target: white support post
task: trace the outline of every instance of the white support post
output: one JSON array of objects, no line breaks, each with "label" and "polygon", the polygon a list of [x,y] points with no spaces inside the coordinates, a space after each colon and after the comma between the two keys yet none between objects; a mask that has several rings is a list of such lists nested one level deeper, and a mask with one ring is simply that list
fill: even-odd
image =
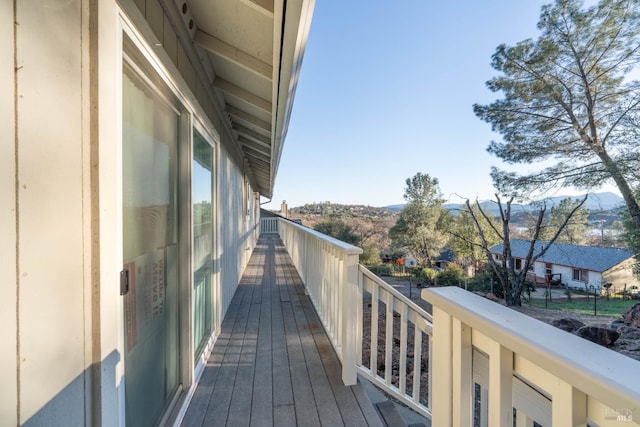
[{"label": "white support post", "polygon": [[432,425],[437,426],[451,426],[453,421],[452,416],[453,411],[452,390],[452,317],[446,312],[434,305],[433,308],[433,341],[432,348],[433,366],[438,367],[428,374],[432,376],[432,388],[434,391],[432,398],[432,408],[438,408],[433,411]]},{"label": "white support post", "polygon": [[516,420],[515,427],[533,427],[534,425],[534,421],[525,414],[519,411],[516,414]]},{"label": "white support post", "polygon": [[568,383],[558,380],[557,387],[552,392],[552,425],[556,426],[582,426],[586,425],[587,403],[587,398],[585,394]]},{"label": "white support post", "polygon": [[303,249],[302,260],[301,260],[304,267],[302,269],[302,278],[305,290],[305,294],[309,296],[309,289],[308,291],[309,282],[308,284],[309,278],[309,267],[308,269],[309,262],[310,252],[309,248],[310,240],[307,234],[304,234],[300,240],[302,240]]},{"label": "white support post", "polygon": [[361,296],[358,295],[358,266],[359,258],[358,254],[346,255],[343,272],[342,303],[342,332],[341,336],[342,340],[342,380],[344,384],[348,386],[357,384],[357,360],[356,347],[357,311],[354,307],[361,301]]},{"label": "white support post", "polygon": [[494,426],[506,426],[513,424],[513,407],[512,400],[513,378],[513,352],[499,343],[492,340],[489,361],[489,425]]},{"label": "white support post", "polygon": [[473,356],[471,328],[454,317],[452,320],[452,392],[453,426],[468,426],[472,425],[472,408],[473,392],[472,369],[472,354]]}]

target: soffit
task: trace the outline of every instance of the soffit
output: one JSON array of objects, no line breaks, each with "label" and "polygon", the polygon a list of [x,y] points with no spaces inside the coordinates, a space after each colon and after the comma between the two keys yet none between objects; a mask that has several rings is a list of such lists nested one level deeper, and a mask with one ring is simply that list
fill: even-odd
[{"label": "soffit", "polygon": [[237,146],[241,151],[249,173],[258,191],[265,197],[271,197],[274,183],[291,110],[299,70],[309,29],[314,0],[188,0],[184,1],[176,0],[176,5],[182,14],[183,23],[189,34],[208,77],[210,86],[218,103],[222,107]]}]

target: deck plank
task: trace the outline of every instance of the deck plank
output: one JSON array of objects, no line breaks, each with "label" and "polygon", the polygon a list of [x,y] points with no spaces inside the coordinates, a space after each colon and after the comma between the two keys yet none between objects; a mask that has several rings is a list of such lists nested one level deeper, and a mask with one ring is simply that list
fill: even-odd
[{"label": "deck plank", "polygon": [[218,425],[261,426],[380,425],[375,409],[368,401],[359,385],[347,387],[342,384],[340,364],[297,272],[277,235],[262,235],[254,251],[223,321],[222,328],[198,384],[182,424],[189,427]]},{"label": "deck plank", "polygon": [[273,383],[272,366],[273,362],[272,333],[272,309],[271,286],[273,282],[275,274],[275,269],[272,257],[265,257],[263,274],[260,295],[262,303],[259,320],[254,380],[253,387],[253,394],[251,410],[251,426],[269,427],[273,425]]},{"label": "deck plank", "polygon": [[242,287],[240,296],[239,307],[233,323],[232,332],[226,347],[224,357],[219,370],[218,378],[212,392],[209,406],[208,406],[203,425],[227,425],[228,414],[240,359],[250,304],[242,301],[251,298],[251,289],[247,287]]},{"label": "deck plank", "polygon": [[329,382],[317,347],[312,335],[312,330],[322,328],[319,322],[310,321],[305,314],[302,300],[296,300],[293,306],[294,314],[298,328],[298,333],[302,347],[316,405],[322,408],[322,422],[327,425],[338,426],[343,424],[339,409]]}]

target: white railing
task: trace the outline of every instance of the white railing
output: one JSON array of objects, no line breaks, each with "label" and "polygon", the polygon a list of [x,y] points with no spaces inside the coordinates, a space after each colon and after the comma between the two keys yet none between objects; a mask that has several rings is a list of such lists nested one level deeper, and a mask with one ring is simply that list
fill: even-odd
[{"label": "white railing", "polygon": [[260,233],[269,234],[278,233],[278,217],[264,217],[260,219]]},{"label": "white railing", "polygon": [[549,425],[558,426],[603,426],[640,425],[640,366],[639,362],[461,289],[451,287],[422,290],[422,297],[433,305],[433,365],[438,367],[433,372],[433,425],[468,426],[477,421],[484,426],[513,426],[515,411],[517,426]]},{"label": "white railing", "polygon": [[[278,225],[279,234],[300,276],[342,364],[342,379],[346,386],[356,384],[358,372],[376,385],[425,416],[430,417],[430,371],[431,319],[430,315],[358,263],[361,249],[297,224],[280,219]],[[379,346],[378,339],[383,339],[384,344]]]},{"label": "white railing", "polygon": [[517,426],[551,425],[558,426],[601,426],[640,425],[640,364],[636,361],[456,287],[423,289],[422,297],[433,305],[433,318],[382,280],[357,263],[360,249],[288,221],[277,219],[279,234],[301,277],[342,364],[342,380],[347,385],[355,384],[359,374],[425,416],[432,417],[432,425],[461,426],[512,426],[515,418]]},{"label": "white railing", "polygon": [[[366,315],[360,317],[358,324],[363,326],[365,339],[358,343],[365,347],[358,349],[358,371],[373,383],[426,417],[431,417],[431,364],[432,320],[429,314],[374,274],[360,264],[359,269],[359,294],[364,306]],[[385,344],[379,349],[381,340]],[[368,361],[363,355],[369,355]]]},{"label": "white railing", "polygon": [[342,379],[345,385],[354,385],[357,381],[356,350],[359,337],[355,328],[357,311],[357,277],[359,254],[363,253],[361,249],[292,222],[284,220],[279,220],[278,228],[280,236],[301,278],[337,354],[342,363]]}]

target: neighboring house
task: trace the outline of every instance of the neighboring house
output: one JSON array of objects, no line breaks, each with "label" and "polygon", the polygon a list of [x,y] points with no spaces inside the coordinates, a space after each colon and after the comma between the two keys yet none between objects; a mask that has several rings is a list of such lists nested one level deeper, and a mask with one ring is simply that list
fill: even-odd
[{"label": "neighboring house", "polygon": [[[611,283],[613,289],[622,289],[626,286],[636,285],[638,281],[633,275],[634,255],[625,249],[608,247],[584,246],[560,243],[553,243],[548,249],[543,256],[538,258],[528,273],[531,279],[540,284],[546,284],[548,279],[571,288],[601,290],[604,284]],[[511,241],[511,247],[516,269],[522,269],[530,246],[530,240],[518,240]],[[491,252],[495,260],[501,260],[503,251],[503,243],[491,248]],[[534,256],[550,243],[540,241],[535,244]]]},{"label": "neighboring house", "polygon": [[407,254],[404,258],[405,262],[405,266],[410,268],[417,267],[417,260],[411,254]]},{"label": "neighboring house", "polygon": [[[433,261],[434,267],[439,270],[444,270],[450,263],[454,261],[455,257],[453,250],[447,249],[443,249],[440,253],[438,257]],[[404,266],[413,268],[418,266],[417,260],[412,254],[408,252],[404,257]],[[388,259],[390,260],[390,256]]]},{"label": "neighboring house", "polygon": [[314,0],[77,0],[73,1],[4,1],[0,3],[0,272],[0,425],[58,425],[151,426],[162,424],[183,408],[210,351],[258,236],[260,197],[271,198],[313,11]]},{"label": "neighboring house", "polygon": [[449,264],[455,260],[455,252],[450,249],[442,249],[438,257],[434,261],[434,265],[437,269],[442,270],[446,269]]}]

